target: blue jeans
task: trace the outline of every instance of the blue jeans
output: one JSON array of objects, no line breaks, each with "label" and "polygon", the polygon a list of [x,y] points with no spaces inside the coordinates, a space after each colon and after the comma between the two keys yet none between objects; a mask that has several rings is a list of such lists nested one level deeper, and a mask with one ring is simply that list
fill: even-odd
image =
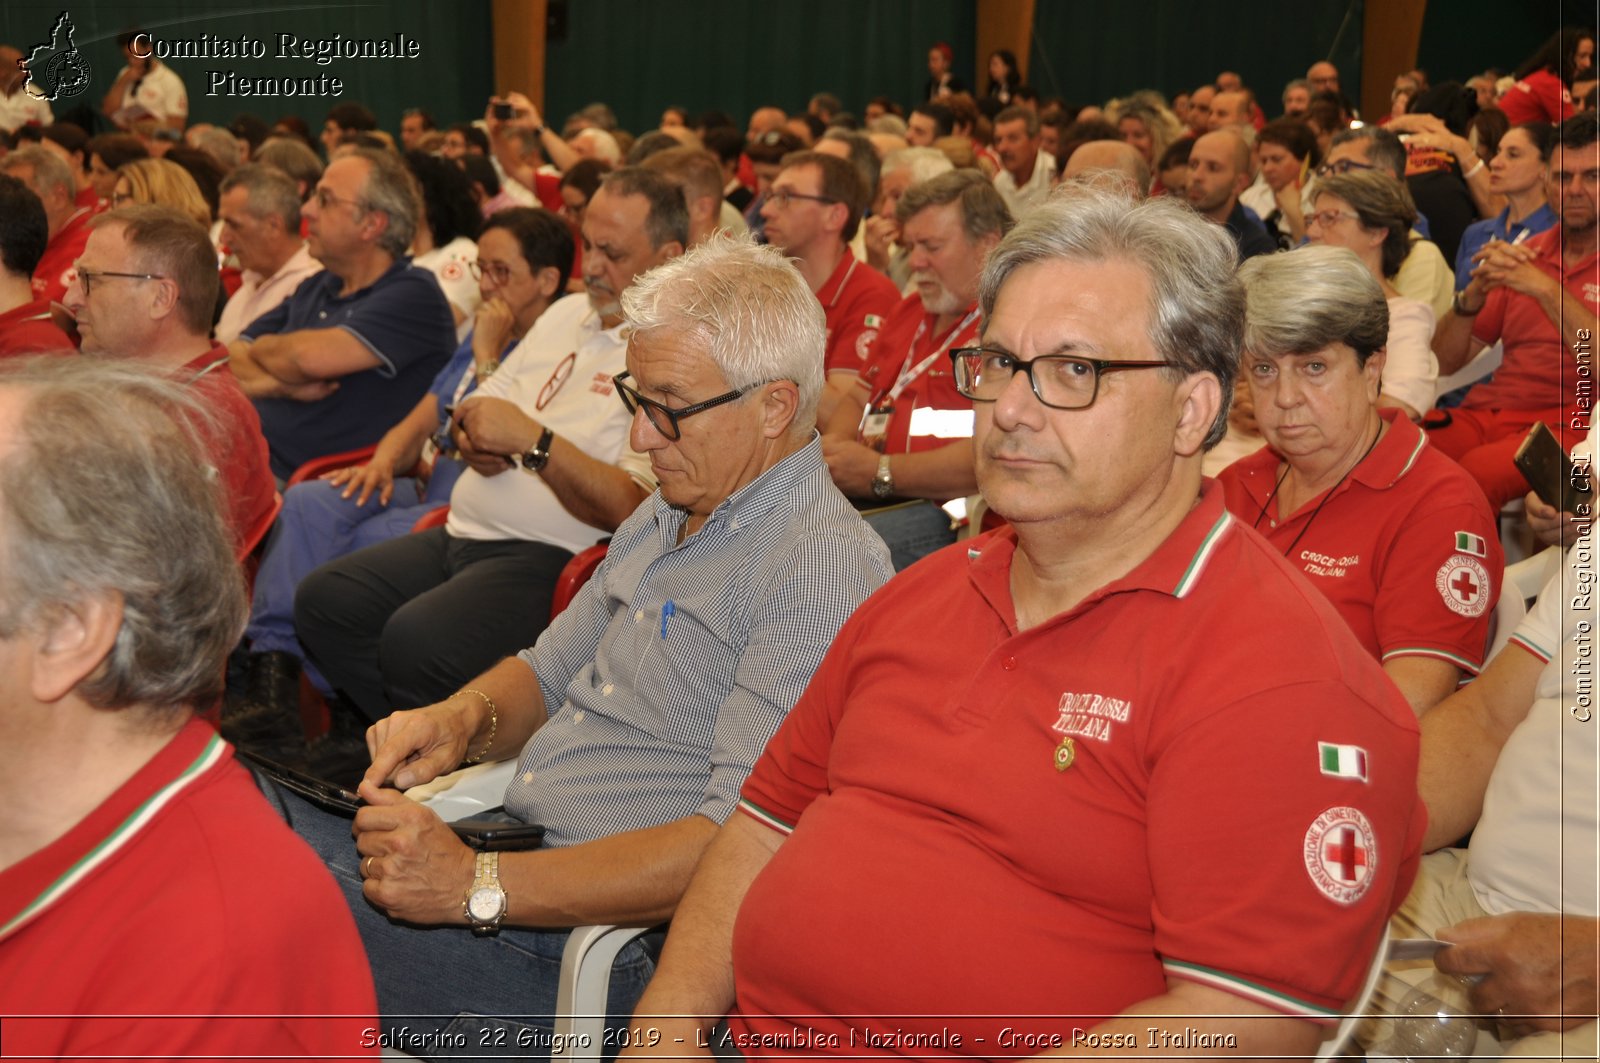
[{"label": "blue jeans", "polygon": [[[429,1058],[499,1055],[541,1058],[548,1056],[561,963],[568,932],[503,928],[495,936],[476,936],[466,927],[414,927],[393,922],[366,902],[349,818],[323,811],[295,795],[274,787],[269,795],[288,823],[328,865],[351,907],[373,971],[382,1025],[398,1049]],[[663,934],[657,932],[636,939],[622,949],[614,964],[607,1006],[609,1028],[623,1029],[654,971]]]},{"label": "blue jeans", "polygon": [[931,501],[919,501],[887,508],[863,511],[862,516],[889,548],[894,569],[898,572],[924,557],[955,542],[956,537],[949,514]]}]

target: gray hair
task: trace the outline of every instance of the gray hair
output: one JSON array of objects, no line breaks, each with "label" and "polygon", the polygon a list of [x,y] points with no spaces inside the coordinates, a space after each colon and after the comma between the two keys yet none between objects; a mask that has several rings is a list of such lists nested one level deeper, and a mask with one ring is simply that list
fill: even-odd
[{"label": "gray hair", "polygon": [[312,150],[297,138],[283,137],[273,137],[263,142],[253,153],[253,162],[273,167],[283,172],[296,182],[303,185],[308,191],[314,187],[320,179],[324,168],[321,161]]},{"label": "gray hair", "polygon": [[237,168],[224,179],[219,190],[224,195],[238,186],[247,189],[247,210],[257,218],[278,217],[282,221],[285,232],[291,235],[298,235],[301,222],[301,203],[295,181],[282,170],[264,164],[252,163]]},{"label": "gray hair", "polygon": [[1360,364],[1386,345],[1389,317],[1388,306],[1382,287],[1355,253],[1345,248],[1317,245],[1300,247],[1290,253],[1249,258],[1238,270],[1247,297],[1243,350],[1265,356],[1313,353],[1338,342],[1353,348]]},{"label": "gray hair", "polygon": [[866,133],[838,128],[831,128],[824,133],[822,139],[843,142],[849,149],[849,161],[861,175],[867,191],[867,204],[871,203],[876,194],[881,170],[881,161],[874,145]]},{"label": "gray hair", "polygon": [[1161,357],[1172,364],[1175,374],[1210,373],[1221,383],[1222,405],[1203,445],[1209,450],[1226,432],[1228,406],[1236,373],[1244,320],[1244,294],[1234,275],[1238,250],[1224,228],[1208,222],[1179,200],[1164,196],[1136,202],[1122,189],[1105,188],[1092,181],[1065,185],[1025,218],[988,258],[978,294],[984,318],[991,317],[1000,290],[1013,270],[1036,262],[1056,260],[1090,263],[1124,260],[1138,265],[1149,278],[1151,291],[1149,338]]},{"label": "gray hair", "polygon": [[709,353],[731,388],[746,388],[777,380],[793,381],[799,390],[799,402],[791,432],[809,434],[814,427],[817,403],[822,389],[826,326],[822,307],[797,269],[775,248],[719,234],[638,278],[620,297],[625,320],[634,334],[663,331],[688,335]]},{"label": "gray hair", "polygon": [[891,152],[884,158],[880,171],[880,179],[884,175],[904,170],[910,172],[913,184],[919,184],[954,170],[954,166],[944,153],[932,147],[910,147]]},{"label": "gray hair", "polygon": [[1400,180],[1404,180],[1407,163],[1407,152],[1403,143],[1395,133],[1377,126],[1367,125],[1344,130],[1335,134],[1330,141],[1330,150],[1343,144],[1367,141],[1366,153],[1369,162]]},{"label": "gray hair", "polygon": [[15,168],[26,166],[31,167],[34,177],[33,183],[42,198],[45,192],[54,189],[64,190],[68,197],[75,195],[76,186],[71,166],[53,152],[41,147],[27,147],[12,152],[0,158],[0,171],[9,173]]},{"label": "gray hair", "polygon": [[885,114],[867,123],[867,132],[872,133],[887,134],[904,137],[908,131],[907,124],[902,117],[892,114]]},{"label": "gray hair", "polygon": [[191,130],[192,143],[218,163],[225,172],[230,172],[241,164],[242,156],[240,141],[227,129],[212,125],[208,125],[198,131]]},{"label": "gray hair", "polygon": [[1302,78],[1294,78],[1285,84],[1282,94],[1282,101],[1286,102],[1291,92],[1296,89],[1305,89],[1309,95],[1311,91],[1309,80]]},{"label": "gray hair", "polygon": [[369,168],[360,197],[366,209],[383,212],[389,221],[378,242],[380,247],[396,259],[406,256],[415,237],[417,224],[422,212],[422,196],[416,180],[399,156],[392,152],[358,148],[351,150],[347,156],[364,160]]},{"label": "gray hair", "polygon": [[977,241],[991,234],[1004,236],[1016,222],[1005,202],[993,185],[981,172],[968,168],[943,174],[928,181],[912,185],[900,198],[896,207],[896,219],[902,225],[924,209],[956,203],[960,207],[964,229],[969,240]]},{"label": "gray hair", "polygon": [[173,375],[140,363],[87,358],[6,360],[0,364],[0,383],[26,392],[26,407],[14,425],[19,444],[0,464],[0,637],[50,625],[61,612],[87,599],[113,595],[122,601],[122,622],[109,655],[76,692],[90,703],[105,710],[140,705],[168,711],[210,702],[221,694],[224,661],[241,634],[248,606],[234,543],[222,514],[220,490],[200,439],[217,429],[201,403]]}]

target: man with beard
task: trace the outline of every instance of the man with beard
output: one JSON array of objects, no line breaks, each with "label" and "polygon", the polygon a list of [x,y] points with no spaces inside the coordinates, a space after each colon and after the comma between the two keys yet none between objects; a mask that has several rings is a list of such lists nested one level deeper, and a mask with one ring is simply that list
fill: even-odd
[{"label": "man with beard", "polygon": [[1203,135],[1197,139],[1191,152],[1186,196],[1191,207],[1210,221],[1227,229],[1238,247],[1240,260],[1259,254],[1277,251],[1277,245],[1258,220],[1253,219],[1239,204],[1239,196],[1250,183],[1249,149],[1236,129],[1224,128]]},{"label": "man with beard", "polygon": [[896,208],[916,292],[902,301],[884,324],[868,354],[862,376],[865,404],[843,402],[824,430],[824,455],[837,486],[862,509],[869,524],[888,544],[896,571],[954,540],[949,517],[938,504],[974,491],[971,403],[956,392],[947,351],[974,342],[978,327],[977,291],[984,260],[1014,223],[1001,195],[977,171],[959,170],[933,178],[904,192]]}]

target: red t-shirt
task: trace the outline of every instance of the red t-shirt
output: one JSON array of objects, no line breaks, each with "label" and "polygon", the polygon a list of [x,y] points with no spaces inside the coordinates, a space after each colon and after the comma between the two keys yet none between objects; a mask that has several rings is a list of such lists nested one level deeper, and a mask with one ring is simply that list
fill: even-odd
[{"label": "red t-shirt", "polygon": [[839,1048],[812,1045],[817,1054],[952,1055],[936,1047],[863,1047],[861,1030],[962,1034],[959,1053],[1014,1058],[1018,1051],[995,1041],[1001,1028],[1061,1034],[1166,991],[1168,978],[1195,980],[1310,1021],[1331,1021],[1360,985],[1378,939],[1413,881],[1426,816],[1415,790],[1419,735],[1413,712],[1327,602],[1262,539],[1224,512],[1221,489],[1207,483],[1197,504],[1162,545],[1130,573],[1047,622],[1019,632],[1009,583],[1017,541],[1009,527],[936,553],[894,578],[855,612],[747,781],[740,810],[788,836],[748,889],[734,926],[735,1037],[807,1030],[839,1038]]},{"label": "red t-shirt", "polygon": [[180,372],[180,380],[186,374],[213,414],[224,436],[210,439],[214,462],[219,474],[227,516],[237,544],[243,544],[275,505],[276,484],[270,469],[269,452],[254,405],[246,397],[229,368],[227,348],[215,343],[210,351],[187,364]]},{"label": "red t-shirt", "polygon": [[73,353],[76,349],[71,339],[52,322],[47,301],[36,300],[0,315],[0,357],[47,352]]},{"label": "red t-shirt", "polygon": [[349,909],[328,871],[268,805],[248,775],[233,761],[230,747],[206,724],[192,719],[153,759],[64,836],[0,873],[0,1008],[6,1053],[38,1056],[184,1058],[377,1056],[362,1031],[375,1029],[376,1002],[370,970]]},{"label": "red t-shirt", "polygon": [[[973,405],[956,390],[949,350],[976,344],[980,321],[976,305],[969,306],[954,324],[936,332],[936,315],[925,310],[919,295],[914,293],[900,301],[871,344],[862,377],[869,389],[868,410],[890,409],[883,453],[901,453],[934,449],[949,444],[955,436],[937,434],[928,430],[935,424],[914,417],[917,410],[970,411]],[[970,419],[960,435],[971,436]]]},{"label": "red t-shirt", "polygon": [[1379,412],[1391,426],[1369,455],[1333,490],[1305,503],[1287,520],[1280,516],[1276,494],[1281,468],[1279,456],[1267,447],[1230,465],[1219,476],[1229,510],[1241,521],[1251,525],[1328,597],[1368,652],[1382,661],[1411,655],[1442,659],[1475,675],[1483,662],[1504,566],[1497,521],[1481,488],[1460,466],[1429,445],[1424,432],[1394,409]]},{"label": "red t-shirt", "polygon": [[1548,70],[1539,70],[1516,82],[1501,96],[1496,105],[1506,116],[1511,125],[1537,121],[1557,124],[1576,113],[1569,90],[1557,75]]},{"label": "red t-shirt", "polygon": [[50,240],[33,274],[32,286],[36,297],[45,302],[62,302],[67,288],[76,277],[75,262],[82,254],[90,234],[88,223],[94,212],[80,207]]},{"label": "red t-shirt", "polygon": [[900,293],[889,278],[859,260],[846,248],[836,268],[816,294],[825,311],[827,332],[825,364],[826,373],[842,372],[858,375],[864,368],[877,332],[901,300]]},{"label": "red t-shirt", "polygon": [[[1569,406],[1569,413],[1577,413],[1575,361],[1558,328],[1533,297],[1502,287],[1491,291],[1473,325],[1473,336],[1487,345],[1503,340],[1503,361],[1492,378],[1470,389],[1462,405],[1467,408],[1522,410],[1558,410]],[[1600,251],[1569,269],[1563,267],[1561,248],[1561,225],[1529,238],[1525,245],[1537,253],[1532,264],[1559,282],[1593,312],[1600,313]]]}]

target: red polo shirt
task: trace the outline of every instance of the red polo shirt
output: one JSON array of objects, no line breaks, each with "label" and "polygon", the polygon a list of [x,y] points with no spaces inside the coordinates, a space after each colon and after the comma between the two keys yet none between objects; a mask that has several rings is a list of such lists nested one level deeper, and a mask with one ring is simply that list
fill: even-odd
[{"label": "red polo shirt", "polygon": [[[954,437],[924,432],[921,422],[913,435],[913,418],[915,409],[970,411],[973,404],[956,390],[949,350],[977,343],[979,320],[976,303],[965,309],[956,323],[936,332],[936,316],[924,309],[920,296],[914,293],[900,301],[872,343],[862,376],[869,389],[869,410],[891,405],[885,453],[901,453],[933,449],[950,443]],[[892,394],[905,378],[897,396]],[[964,434],[971,436],[970,426]]]},{"label": "red polo shirt", "polygon": [[[1471,388],[1462,404],[1466,408],[1520,410],[1556,410],[1568,407],[1568,413],[1575,412],[1575,361],[1556,325],[1533,297],[1502,287],[1491,291],[1473,325],[1473,336],[1485,344],[1504,341],[1504,359],[1492,378]],[[1568,269],[1562,265],[1560,224],[1527,240],[1525,245],[1535,251],[1534,265],[1561,284],[1593,312],[1600,313],[1600,251]]]},{"label": "red polo shirt", "polygon": [[37,297],[46,302],[59,302],[63,300],[68,287],[76,277],[75,262],[82,254],[90,234],[88,223],[94,213],[86,208],[79,208],[50,240],[33,274],[32,287]]},{"label": "red polo shirt", "polygon": [[47,352],[75,352],[75,346],[69,337],[52,322],[47,302],[36,300],[0,315],[0,356],[7,356]]},{"label": "red polo shirt", "polygon": [[0,872],[0,1004],[6,1052],[20,1056],[188,1058],[377,1056],[361,1031],[375,1026],[376,1004],[370,970],[348,907],[328,871],[268,805],[249,776],[233,760],[230,747],[206,724],[193,719],[125,784],[57,840]]},{"label": "red polo shirt", "polygon": [[[1411,710],[1328,604],[1270,546],[1224,511],[1220,489],[1210,483],[1178,528],[1134,570],[1038,626],[1019,631],[1010,583],[1017,543],[1010,528],[937,552],[893,579],[854,613],[747,781],[740,810],[787,836],[743,898],[734,932],[735,1036],[805,1030],[839,1039],[806,1052],[863,1055],[861,1031],[963,1035],[958,1054],[1016,1058],[1018,1051],[995,1040],[1003,1028],[1062,1035],[1166,991],[1168,978],[1192,979],[1310,1021],[1332,1021],[1359,986],[1379,937],[1412,883],[1426,816],[1415,790],[1419,730]],[[951,920],[981,910],[981,935],[953,932]],[[916,1045],[867,1054],[945,1055]]]},{"label": "red polo shirt", "polygon": [[1371,452],[1335,489],[1307,502],[1286,519],[1279,513],[1276,491],[1282,469],[1280,457],[1267,447],[1234,463],[1219,475],[1228,508],[1240,521],[1250,524],[1327,596],[1369,653],[1383,661],[1406,656],[1435,657],[1476,675],[1483,661],[1504,565],[1497,524],[1481,486],[1456,463],[1429,445],[1424,433],[1396,410],[1381,410],[1390,427]]},{"label": "red polo shirt", "polygon": [[243,392],[228,365],[228,349],[217,343],[205,354],[193,360],[180,371],[180,380],[187,377],[213,414],[222,435],[208,437],[214,462],[220,478],[226,512],[237,544],[242,544],[275,504],[276,485],[270,467],[269,452],[255,407]]},{"label": "red polo shirt", "polygon": [[887,277],[859,260],[846,247],[839,263],[829,278],[816,293],[825,311],[827,331],[825,373],[845,372],[853,375],[861,373],[867,362],[871,346],[879,329],[901,300],[900,292]]}]

